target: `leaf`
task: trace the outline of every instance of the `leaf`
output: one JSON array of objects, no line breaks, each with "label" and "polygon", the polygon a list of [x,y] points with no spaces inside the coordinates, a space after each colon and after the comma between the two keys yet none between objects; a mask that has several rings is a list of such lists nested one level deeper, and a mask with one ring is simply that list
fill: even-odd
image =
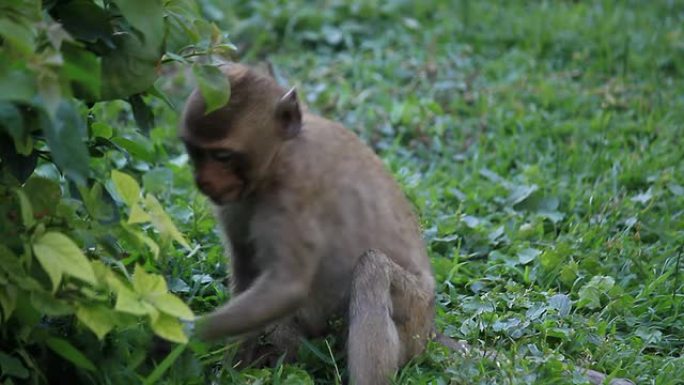
[{"label": "leaf", "polygon": [[116,34],[114,38],[116,49],[102,56],[103,64],[102,73],[108,74],[103,80],[102,98],[106,100],[122,98],[141,93],[151,88],[157,78],[158,65],[162,56],[165,35],[164,26],[164,10],[162,2],[156,1],[116,0],[114,2],[131,26],[140,33]]},{"label": "leaf", "polygon": [[37,165],[38,157],[38,153],[33,150],[33,141],[29,136],[28,140],[29,143],[27,147],[30,154],[26,156],[21,154],[21,150],[12,143],[12,139],[7,135],[3,133],[0,133],[0,158],[15,178],[21,183],[31,176]]},{"label": "leaf", "polygon": [[110,47],[114,47],[111,37],[113,32],[108,13],[92,1],[88,0],[74,0],[66,2],[57,2],[50,12],[74,38],[92,43],[94,43],[100,40]]},{"label": "leaf", "polygon": [[49,348],[62,357],[80,368],[91,371],[96,371],[95,365],[82,353],[68,341],[57,337],[51,337],[46,340],[46,344]]},{"label": "leaf", "polygon": [[13,62],[11,67],[2,63],[2,58],[0,55],[0,100],[27,102],[31,102],[37,93],[37,85],[35,77],[32,71]]},{"label": "leaf", "polygon": [[18,292],[15,286],[9,284],[5,284],[0,287],[0,310],[2,310],[2,320],[6,321],[9,319],[16,307]]},{"label": "leaf", "polygon": [[25,193],[21,190],[16,190],[15,192],[17,195],[19,200],[20,206],[21,211],[22,223],[26,228],[31,228],[35,223],[34,215],[32,207],[30,202],[28,198]]},{"label": "leaf", "polygon": [[63,300],[61,300],[42,290],[30,292],[30,301],[32,306],[43,314],[50,316],[63,316],[73,314],[74,310],[70,304]]},{"label": "leaf", "polygon": [[153,294],[162,294],[167,292],[167,286],[164,278],[160,275],[147,273],[143,267],[137,264],[134,269],[133,280],[133,285],[135,292],[142,296]]},{"label": "leaf", "polygon": [[146,213],[139,204],[134,204],[131,208],[129,216],[127,223],[130,224],[146,223],[152,220],[149,214]]},{"label": "leaf", "polygon": [[170,293],[166,293],[159,295],[145,296],[146,300],[153,304],[158,310],[169,315],[188,321],[193,320],[195,317],[192,311],[181,299]]},{"label": "leaf", "polygon": [[216,66],[210,65],[203,65],[195,63],[192,67],[192,70],[197,82],[199,90],[204,100],[205,106],[205,114],[208,114],[224,106],[228,103],[230,96],[230,85],[227,78]]},{"label": "leaf", "polygon": [[521,250],[517,253],[518,259],[521,264],[526,264],[533,261],[534,260],[541,254],[541,251],[537,249],[531,248],[528,248]]},{"label": "leaf", "polygon": [[148,315],[148,308],[143,304],[139,295],[135,292],[123,287],[118,290],[116,303],[114,310],[130,314],[139,315]]},{"label": "leaf", "polygon": [[33,246],[34,253],[44,269],[48,274],[53,284],[53,290],[56,290],[61,280],[62,275],[65,274],[73,276],[91,284],[95,284],[95,276],[89,261],[75,243],[64,234],[56,232],[47,232],[41,237],[34,241]]},{"label": "leaf", "polygon": [[18,23],[7,17],[0,18],[0,35],[3,39],[3,45],[5,44],[12,47],[18,51],[25,55],[31,55],[35,49],[35,41],[36,33],[30,26],[23,23]]},{"label": "leaf", "polygon": [[643,204],[647,204],[653,197],[652,190],[648,189],[646,192],[637,194],[631,198],[631,201]]},{"label": "leaf", "polygon": [[123,15],[133,28],[139,31],[143,34],[145,40],[161,40],[164,36],[164,10],[161,2],[157,1],[120,0],[113,0]]},{"label": "leaf", "polygon": [[154,369],[143,382],[143,385],[152,385],[158,382],[162,376],[174,363],[183,352],[187,346],[187,344],[182,344],[175,347],[160,363],[156,365]]},{"label": "leaf", "polygon": [[549,298],[548,302],[550,307],[556,309],[561,317],[565,317],[569,315],[572,307],[572,303],[568,295],[562,294],[557,294]]},{"label": "leaf", "polygon": [[157,319],[151,323],[152,330],[159,336],[167,340],[178,343],[184,344],[188,342],[188,339],[183,330],[183,324],[177,319],[163,313],[161,313]]},{"label": "leaf", "polygon": [[115,324],[114,318],[110,309],[102,305],[79,305],[76,311],[76,315],[80,322],[84,324],[87,327],[101,340],[114,328]]},{"label": "leaf", "polygon": [[105,123],[101,122],[94,122],[91,126],[91,133],[93,137],[99,137],[109,139],[112,137],[113,132],[113,128],[109,125]]},{"label": "leaf", "polygon": [[55,182],[49,179],[38,176],[32,176],[26,183],[23,188],[23,190],[30,201],[35,216],[39,219],[45,216],[50,216],[54,214],[59,203],[62,194],[60,186]]},{"label": "leaf", "polygon": [[16,107],[14,103],[0,101],[0,128],[8,134],[12,139],[17,153],[26,156],[32,152],[32,142],[24,124],[24,119],[19,108]]},{"label": "leaf", "polygon": [[191,248],[183,236],[178,230],[173,222],[163,209],[161,205],[153,195],[147,194],[145,197],[145,205],[152,219],[153,224],[163,237],[169,237],[188,249]]},{"label": "leaf", "polygon": [[527,186],[523,185],[519,185],[517,186],[513,186],[507,199],[510,205],[514,206],[524,201],[531,196],[534,192],[538,190],[538,186],[536,185]]},{"label": "leaf", "polygon": [[78,184],[84,184],[89,174],[89,157],[87,148],[85,143],[87,136],[85,123],[72,104],[64,100],[59,103],[54,121],[50,119],[45,113],[41,114],[41,124],[45,134],[48,146],[50,148],[52,157],[55,163],[66,176]]},{"label": "leaf", "polygon": [[111,178],[118,194],[129,207],[134,207],[140,199],[140,187],[137,181],[132,176],[114,169],[111,174]]},{"label": "leaf", "polygon": [[79,47],[74,44],[66,43],[62,45],[62,54],[64,58],[64,62],[62,69],[66,78],[70,81],[75,96],[81,99],[92,101],[96,101],[100,99],[101,82],[101,65],[99,57],[84,48]]},{"label": "leaf", "polygon": [[578,307],[583,308],[596,309],[601,307],[601,294],[608,295],[610,290],[612,289],[615,283],[614,278],[607,276],[594,276],[588,283],[581,287],[578,293],[579,296]]},{"label": "leaf", "polygon": [[141,130],[143,132],[147,134],[152,128],[154,124],[154,115],[150,107],[146,105],[139,93],[134,95],[130,96],[128,100],[132,108],[132,110],[136,123]]},{"label": "leaf", "polygon": [[28,370],[18,358],[9,355],[1,351],[0,352],[0,372],[3,376],[16,377],[14,378],[27,379],[30,374]]}]

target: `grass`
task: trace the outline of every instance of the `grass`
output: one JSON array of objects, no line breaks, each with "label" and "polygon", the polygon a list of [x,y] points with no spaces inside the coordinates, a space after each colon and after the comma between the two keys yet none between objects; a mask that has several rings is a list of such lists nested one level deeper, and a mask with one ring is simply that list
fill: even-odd
[{"label": "grass", "polygon": [[[631,379],[640,384],[684,384],[684,259],[684,142],[684,4],[677,1],[529,1],[329,2],[318,8],[302,0],[223,6],[207,2],[205,11],[224,25],[242,49],[242,62],[268,58],[284,79],[300,88],[300,93],[313,110],[342,122],[360,135],[381,154],[420,214],[438,285],[438,328],[453,337],[494,348],[503,359],[498,366],[475,355],[462,358],[435,344],[397,375],[397,384],[584,384],[582,377],[569,375],[564,370],[580,365]],[[188,200],[189,177],[182,169],[172,165],[176,188],[168,197],[169,210],[194,243],[205,245],[191,260],[171,262],[174,277],[195,284],[189,297],[198,313],[226,300],[221,283],[225,266],[207,207],[195,194]],[[298,365],[238,372],[226,367],[211,374],[225,383],[339,383],[339,372],[344,372],[344,356],[337,353],[343,342],[333,337],[303,345]],[[208,350],[199,356],[206,366],[219,361],[221,353]],[[185,365],[170,369],[177,379],[189,376]],[[175,117],[167,117],[167,126],[173,126]]]}]

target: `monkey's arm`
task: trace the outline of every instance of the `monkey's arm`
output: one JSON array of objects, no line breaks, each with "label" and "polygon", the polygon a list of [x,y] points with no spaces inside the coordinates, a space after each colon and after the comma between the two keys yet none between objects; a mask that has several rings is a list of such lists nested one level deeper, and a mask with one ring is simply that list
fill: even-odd
[{"label": "monkey's arm", "polygon": [[197,324],[197,334],[201,339],[209,340],[227,336],[237,335],[259,329],[297,309],[306,297],[308,287],[296,277],[293,278],[282,272],[268,271],[259,276],[251,287],[234,298],[230,302],[199,320]]},{"label": "monkey's arm", "polygon": [[314,243],[317,232],[307,227],[301,219],[303,214],[298,217],[279,210],[279,206],[273,204],[265,207],[256,213],[250,231],[255,237],[254,242],[256,246],[255,255],[251,257],[261,265],[263,270],[246,290],[233,297],[229,303],[221,307],[199,320],[197,324],[197,334],[203,339],[211,339],[240,334],[260,329],[272,322],[295,311],[306,298],[319,263],[317,253],[312,252],[310,245]]}]

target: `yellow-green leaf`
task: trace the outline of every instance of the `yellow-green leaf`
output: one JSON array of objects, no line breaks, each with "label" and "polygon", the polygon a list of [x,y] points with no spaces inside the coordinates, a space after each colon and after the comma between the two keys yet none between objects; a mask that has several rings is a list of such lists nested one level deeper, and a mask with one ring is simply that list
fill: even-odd
[{"label": "yellow-green leaf", "polygon": [[184,332],[182,323],[177,319],[163,313],[160,313],[159,317],[153,322],[151,324],[153,331],[159,336],[170,341],[184,344],[188,342],[188,339]]},{"label": "yellow-green leaf", "polygon": [[152,194],[147,194],[145,197],[145,205],[151,217],[153,224],[162,236],[166,238],[171,238],[189,250],[191,248],[183,236],[178,230],[157,199]]},{"label": "yellow-green leaf", "polygon": [[165,293],[161,295],[146,297],[146,300],[153,304],[158,310],[169,315],[185,320],[190,320],[194,319],[194,315],[192,311],[181,299],[170,293]]},{"label": "yellow-green leaf", "polygon": [[100,305],[82,305],[77,308],[76,315],[78,319],[96,335],[101,341],[106,334],[114,328],[115,324],[115,317],[112,316],[112,311],[107,307]]},{"label": "yellow-green leaf", "polygon": [[94,364],[82,353],[79,350],[66,340],[59,338],[53,337],[47,339],[46,343],[49,348],[62,357],[79,367],[91,371],[95,371],[96,369]]},{"label": "yellow-green leaf", "polygon": [[95,276],[89,261],[75,243],[64,234],[56,232],[46,232],[33,243],[33,250],[37,258],[49,276],[53,284],[53,289],[57,288],[61,280],[62,275],[66,274],[95,285]]},{"label": "yellow-green leaf", "polygon": [[136,293],[144,297],[154,294],[165,294],[167,291],[167,286],[164,278],[160,275],[148,273],[139,265],[136,265],[134,270],[133,281],[133,286]]},{"label": "yellow-green leaf", "polygon": [[148,311],[147,307],[143,303],[138,295],[134,292],[126,288],[121,287],[117,294],[117,300],[115,306],[115,310],[126,313],[137,315],[146,315]]},{"label": "yellow-green leaf", "polygon": [[132,205],[129,216],[128,224],[133,224],[150,222],[152,220],[149,214],[146,213],[138,203]]},{"label": "yellow-green leaf", "polygon": [[113,170],[111,176],[114,185],[119,195],[129,207],[133,207],[140,199],[140,187],[136,180],[131,176],[117,170]]}]

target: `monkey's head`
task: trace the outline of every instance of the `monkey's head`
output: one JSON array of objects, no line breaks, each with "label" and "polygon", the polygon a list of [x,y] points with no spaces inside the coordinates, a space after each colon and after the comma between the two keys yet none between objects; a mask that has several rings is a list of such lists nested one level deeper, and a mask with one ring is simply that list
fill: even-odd
[{"label": "monkey's head", "polygon": [[302,126],[302,116],[295,89],[286,90],[278,85],[274,79],[238,64],[231,64],[223,69],[230,83],[231,93],[228,104],[206,115],[206,104],[199,91],[195,89],[186,102],[180,127],[180,138],[184,143],[193,165],[195,181],[200,191],[218,205],[236,201],[246,196],[260,182],[268,175],[269,167],[282,143],[297,136]]}]

